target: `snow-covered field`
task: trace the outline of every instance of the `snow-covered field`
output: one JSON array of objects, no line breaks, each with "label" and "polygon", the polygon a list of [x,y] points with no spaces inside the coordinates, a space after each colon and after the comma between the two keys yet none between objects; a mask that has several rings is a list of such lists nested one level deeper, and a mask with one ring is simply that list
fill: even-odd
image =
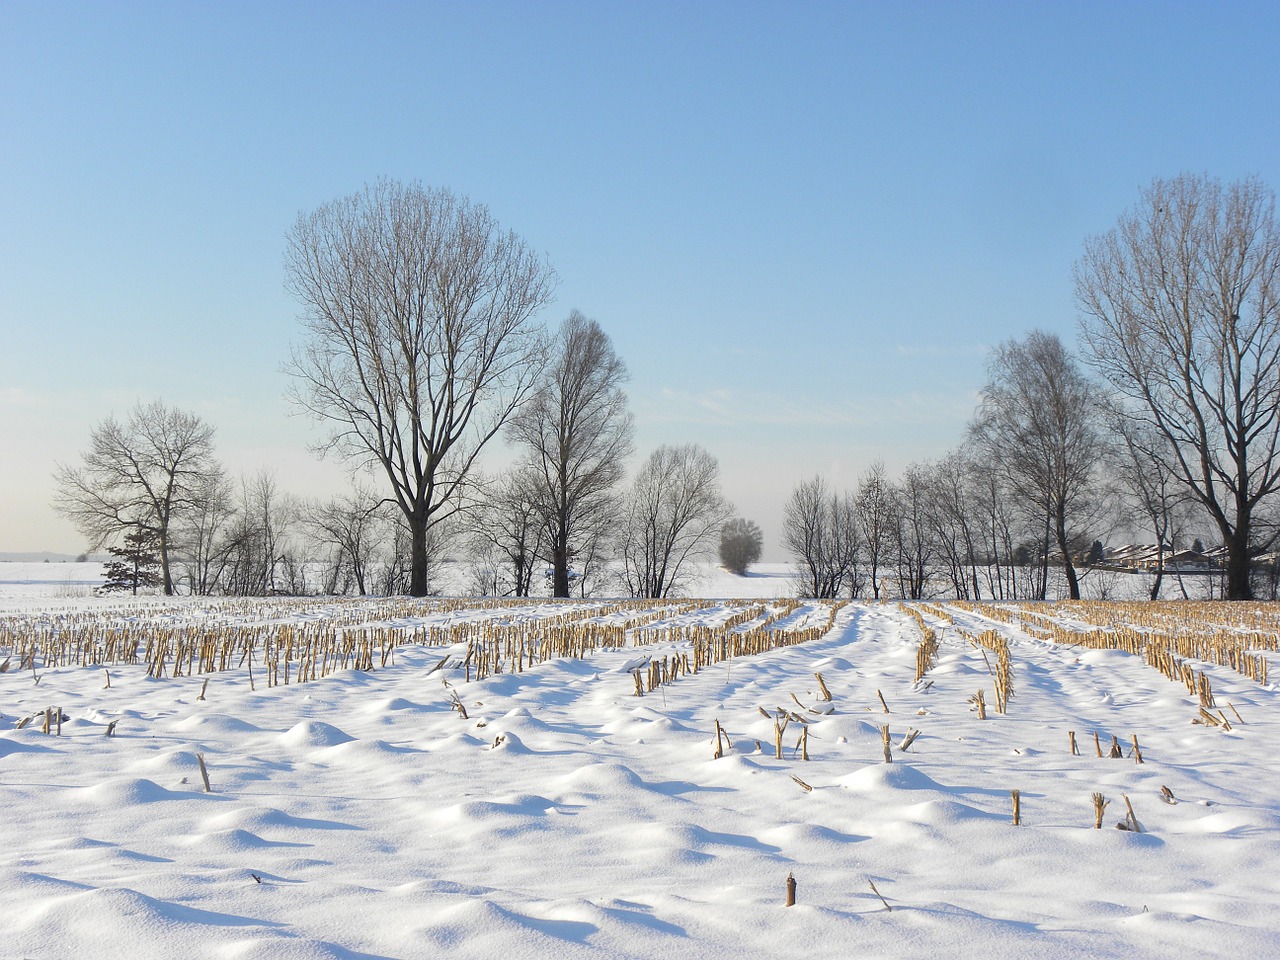
[{"label": "snow-covered field", "polygon": [[[460,665],[466,646],[399,646],[388,665],[268,688],[260,665],[207,674],[149,678],[145,664],[15,668],[0,675],[0,957],[49,958],[789,957],[1132,958],[1280,956],[1280,799],[1278,689],[1198,661],[1232,729],[1193,724],[1199,702],[1133,654],[1050,643],[978,613],[947,607],[954,623],[923,609],[941,644],[925,683],[914,682],[921,629],[900,604],[848,604],[822,637],[714,664],[637,697],[632,672],[645,659],[689,652],[684,641],[617,647],[472,680]],[[227,614],[313,625],[338,609],[321,603],[153,601],[138,605],[48,597],[7,601],[0,616],[0,659],[7,655],[5,629],[79,623],[94,638],[117,610],[167,628],[216,623]],[[989,653],[962,638],[992,628],[1008,639],[1015,691],[1006,715],[995,713]],[[395,627],[442,625],[486,617],[530,618],[586,608],[543,605],[508,611],[427,608],[416,618],[396,607]],[[673,623],[715,626],[746,607],[712,604],[670,613]],[[828,622],[828,605],[803,603],[777,623],[786,630]],[[1125,744],[1123,759],[1096,757],[1093,732]],[[1110,799],[1103,829],[1094,829],[1093,791]],[[779,708],[788,713],[782,760],[773,747]],[[41,731],[48,707],[62,708],[61,734]],[[1120,830],[1127,795],[1142,831]],[[985,689],[988,719],[979,720],[969,700]],[[884,763],[881,723],[890,726],[893,763]],[[1021,825],[1012,825],[1010,790],[1020,790]],[[788,875],[797,881],[797,905],[784,906]],[[350,609],[377,620],[378,601]],[[204,792],[198,757],[204,756],[212,792]],[[717,721],[729,742],[715,759]],[[907,751],[897,748],[910,728],[920,732]],[[795,749],[806,728],[808,761]],[[1135,734],[1145,762],[1129,756]]]}]

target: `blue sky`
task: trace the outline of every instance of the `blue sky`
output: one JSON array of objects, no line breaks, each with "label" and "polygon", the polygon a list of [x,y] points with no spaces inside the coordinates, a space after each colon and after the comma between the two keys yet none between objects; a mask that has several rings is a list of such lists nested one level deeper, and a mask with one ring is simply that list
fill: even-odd
[{"label": "blue sky", "polygon": [[450,188],[479,202],[553,261],[561,280],[548,324],[577,308],[601,323],[630,367],[639,456],[661,443],[699,442],[720,458],[726,493],[765,528],[773,558],[783,502],[796,482],[817,472],[846,487],[877,457],[893,472],[961,444],[990,345],[1041,327],[1075,340],[1070,270],[1086,236],[1108,229],[1153,178],[1190,170],[1232,179],[1253,173],[1279,187],[1280,11],[1261,3],[361,3],[68,3],[3,0],[0,12],[0,550],[81,550],[80,536],[48,506],[54,462],[75,460],[99,419],[151,398],[200,413],[217,427],[219,452],[233,473],[272,468],[282,489],[306,495],[336,490],[344,472],[306,452],[315,429],[287,405],[282,364],[297,333],[297,308],[282,289],[283,238],[296,216],[383,175]]}]

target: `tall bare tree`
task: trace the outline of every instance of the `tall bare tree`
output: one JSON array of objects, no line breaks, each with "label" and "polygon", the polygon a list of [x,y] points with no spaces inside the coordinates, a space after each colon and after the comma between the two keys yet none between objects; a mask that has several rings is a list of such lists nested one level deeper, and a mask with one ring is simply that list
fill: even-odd
[{"label": "tall bare tree", "polygon": [[854,597],[859,592],[858,571],[860,536],[857,509],[853,495],[835,493],[821,476],[797,484],[785,506],[782,537],[782,544],[790,553],[795,565],[802,595],[818,598],[836,598],[847,588]]},{"label": "tall bare tree", "polygon": [[897,564],[899,593],[904,599],[922,599],[928,586],[930,570],[936,545],[929,519],[930,500],[934,494],[932,468],[913,463],[904,472],[900,481],[891,487],[890,534],[891,551]]},{"label": "tall bare tree", "polygon": [[1056,335],[1034,330],[1022,341],[1009,341],[996,348],[989,362],[988,378],[970,432],[995,470],[1000,472],[1021,501],[1033,507],[1043,519],[1046,539],[1052,541],[1061,553],[1070,599],[1080,599],[1079,582],[1071,555],[1072,522],[1092,489],[1096,469],[1103,450],[1095,385],[1084,375]]},{"label": "tall bare tree", "polygon": [[894,524],[892,486],[886,475],[885,467],[882,461],[875,461],[864,473],[860,479],[855,501],[862,535],[861,540],[866,561],[869,565],[869,573],[874,599],[880,599],[882,587],[880,574],[882,566],[888,565],[891,531]]},{"label": "tall bare tree", "polygon": [[1092,363],[1127,402],[1126,413],[1149,424],[1167,440],[1163,457],[1176,479],[1203,506],[1217,527],[1227,550],[1227,596],[1232,599],[1251,599],[1251,551],[1268,547],[1275,536],[1268,531],[1255,541],[1254,512],[1280,485],[1280,233],[1273,192],[1254,177],[1224,185],[1215,178],[1185,174],[1170,180],[1155,180],[1110,232],[1088,239],[1075,271],[1076,298],[1082,312],[1081,332]]},{"label": "tall bare tree", "polygon": [[575,554],[594,555],[597,535],[606,527],[599,520],[619,510],[615,488],[625,473],[625,462],[632,452],[633,421],[622,386],[628,378],[626,368],[598,323],[574,309],[561,326],[552,344],[550,362],[539,390],[512,421],[508,432],[524,451],[536,479],[535,500],[542,514],[551,569],[553,597],[569,597],[569,570]]},{"label": "tall bare tree", "polygon": [[162,586],[166,595],[175,592],[171,561],[174,549],[171,536],[180,517],[198,507],[222,473],[213,452],[213,428],[197,415],[166,407],[161,401],[135,405],[123,423],[111,415],[92,429],[89,449],[78,466],[58,465],[54,477],[57,488],[53,505],[97,548],[138,530],[153,537],[160,561]]},{"label": "tall bare tree", "polygon": [[659,446],[640,469],[631,487],[621,545],[626,584],[635,597],[663,598],[679,587],[688,575],[691,563],[714,555],[721,526],[731,516],[732,506],[721,494],[718,461],[699,445]]},{"label": "tall bare tree", "polygon": [[554,270],[515,234],[501,229],[485,207],[446,191],[383,179],[355,194],[300,215],[288,236],[285,263],[288,288],[304,307],[305,342],[293,353],[294,399],[333,429],[326,447],[353,459],[380,464],[408,528],[410,564],[409,593],[419,597],[428,591],[428,530],[460,509],[461,492],[481,450],[535,390],[542,352],[541,330],[533,318],[552,298]]},{"label": "tall bare tree", "polygon": [[963,454],[954,450],[936,464],[925,469],[924,477],[927,487],[925,514],[931,534],[930,539],[945,564],[955,596],[960,599],[982,599],[978,570],[980,557],[978,507],[970,493],[971,464]]}]

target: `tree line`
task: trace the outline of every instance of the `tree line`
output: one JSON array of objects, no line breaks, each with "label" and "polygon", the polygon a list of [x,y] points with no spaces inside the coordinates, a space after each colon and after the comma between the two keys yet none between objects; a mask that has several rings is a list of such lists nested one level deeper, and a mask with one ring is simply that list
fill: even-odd
[{"label": "tree line", "polygon": [[[293,401],[330,429],[320,451],[342,457],[359,479],[348,492],[325,501],[301,501],[280,492],[269,472],[232,482],[216,461],[212,427],[194,415],[151,402],[95,425],[81,462],[58,467],[56,505],[98,547],[129,537],[153,551],[165,592],[370,592],[426,595],[441,551],[473,557],[473,592],[528,595],[542,574],[555,597],[604,591],[656,597],[678,592],[696,563],[717,552],[739,573],[760,553],[759,527],[733,513],[721,491],[717,460],[698,445],[659,446],[626,482],[635,431],[625,391],[627,368],[599,323],[574,310],[551,334],[536,319],[555,294],[555,269],[480,205],[445,190],[385,179],[298,217],[285,242],[286,285],[303,307],[301,338],[288,364]],[[1044,597],[1059,569],[1071,598],[1081,595],[1077,561],[1099,531],[1121,528],[1148,530],[1158,545],[1171,545],[1193,524],[1211,525],[1225,549],[1225,595],[1236,600],[1254,597],[1256,560],[1278,536],[1271,496],[1280,482],[1280,242],[1273,191],[1254,178],[1226,184],[1205,175],[1154,181],[1109,232],[1087,239],[1074,273],[1082,355],[1075,358],[1055,335],[1038,330],[995,347],[964,445],[936,462],[911,466],[896,480],[874,463],[851,491],[834,490],[821,476],[799,483],[786,502],[782,537],[806,596]],[[485,473],[481,453],[504,439],[515,460],[500,473]]]}]

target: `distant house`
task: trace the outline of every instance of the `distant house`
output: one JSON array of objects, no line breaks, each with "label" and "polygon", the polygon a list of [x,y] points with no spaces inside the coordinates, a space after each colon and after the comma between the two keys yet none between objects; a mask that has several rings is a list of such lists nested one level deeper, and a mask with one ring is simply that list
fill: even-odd
[{"label": "distant house", "polygon": [[1214,565],[1206,557],[1203,553],[1188,549],[1169,553],[1165,559],[1165,567],[1178,570],[1186,570],[1203,569]]},{"label": "distant house", "polygon": [[1221,558],[1190,550],[1174,550],[1170,547],[1151,544],[1131,544],[1108,550],[1104,554],[1104,562],[1112,567],[1134,571],[1153,571],[1162,566],[1167,570],[1201,570],[1218,566],[1222,562]]}]

